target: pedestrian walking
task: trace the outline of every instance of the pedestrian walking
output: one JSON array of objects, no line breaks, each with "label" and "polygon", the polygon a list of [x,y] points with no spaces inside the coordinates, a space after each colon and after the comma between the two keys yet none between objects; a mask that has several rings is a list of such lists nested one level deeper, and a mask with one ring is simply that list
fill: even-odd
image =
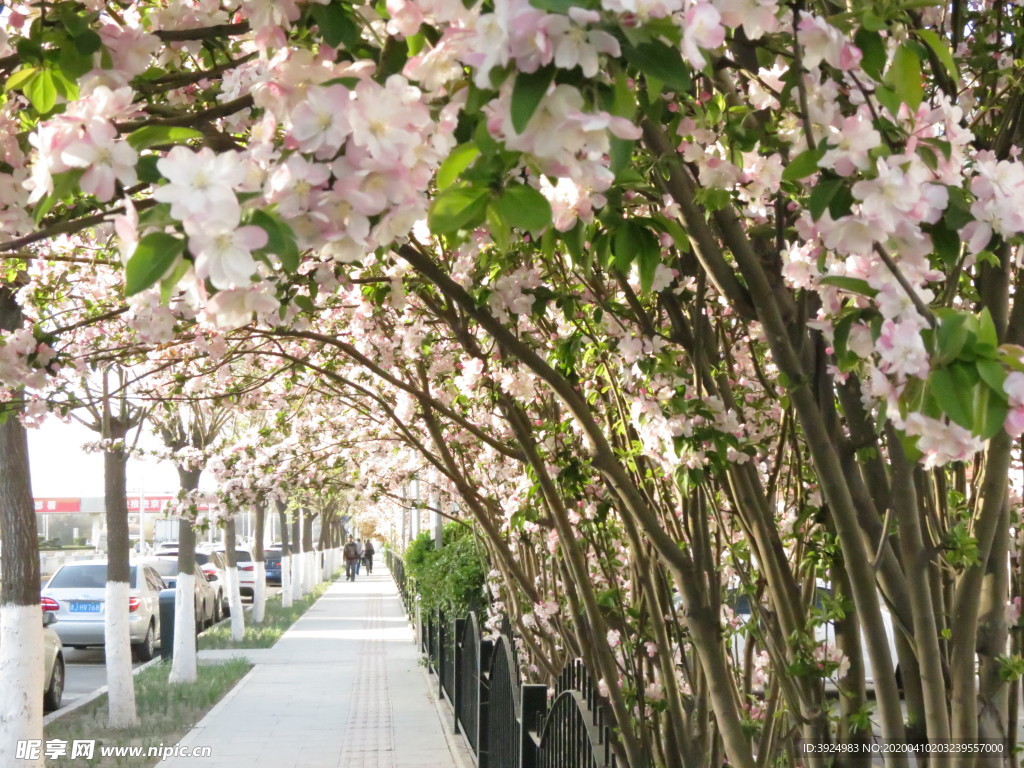
[{"label": "pedestrian walking", "polygon": [[362,561],[364,550],[364,546],[361,539],[357,539],[356,542],[357,554],[357,558],[355,566],[355,572],[357,576],[360,571],[360,566]]},{"label": "pedestrian walking", "polygon": [[343,550],[343,556],[345,561],[346,575],[346,580],[350,581],[354,581],[357,573],[357,568],[359,557],[357,546],[353,539],[350,537]]},{"label": "pedestrian walking", "polygon": [[363,558],[365,562],[368,575],[372,574],[373,561],[373,557],[376,552],[371,540],[366,541],[364,548]]}]

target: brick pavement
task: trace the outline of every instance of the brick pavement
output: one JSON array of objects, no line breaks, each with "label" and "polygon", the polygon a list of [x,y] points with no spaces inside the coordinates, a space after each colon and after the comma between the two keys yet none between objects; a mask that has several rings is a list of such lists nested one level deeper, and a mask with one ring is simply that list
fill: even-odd
[{"label": "brick pavement", "polygon": [[210,758],[176,757],[160,763],[161,768],[223,768],[272,766],[276,768],[456,768],[445,734],[451,725],[440,721],[435,706],[436,693],[428,688],[413,639],[413,632],[405,618],[393,581],[381,563],[372,576],[360,575],[355,582],[337,581],[272,649],[247,652],[231,651],[204,651],[200,661],[245,654],[255,663],[253,670],[179,743],[186,747],[210,746],[213,754]]}]

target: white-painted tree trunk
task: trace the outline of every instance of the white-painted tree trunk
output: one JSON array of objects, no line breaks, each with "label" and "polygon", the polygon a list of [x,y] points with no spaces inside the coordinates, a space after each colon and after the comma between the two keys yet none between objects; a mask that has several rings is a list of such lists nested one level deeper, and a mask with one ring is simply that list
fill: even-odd
[{"label": "white-painted tree trunk", "polygon": [[169,677],[170,683],[188,683],[195,682],[197,678],[196,631],[195,618],[195,574],[178,573],[176,584],[174,636],[172,667]]},{"label": "white-painted tree trunk", "polygon": [[265,614],[266,592],[266,582],[265,563],[259,560],[255,564],[253,608],[252,613],[252,623],[259,624],[263,622]]},{"label": "white-painted tree trunk", "polygon": [[0,680],[4,681],[0,689],[0,766],[15,766],[27,768],[42,768],[44,760],[17,760],[17,742],[27,740],[39,740],[43,738],[42,718],[44,679],[43,633],[40,607],[36,605],[23,605],[5,604],[0,607]]},{"label": "white-painted tree trunk", "polygon": [[229,599],[231,627],[231,639],[237,642],[243,641],[245,632],[244,618],[238,573],[237,567],[228,567],[226,571]]},{"label": "white-painted tree trunk", "polygon": [[292,555],[282,556],[281,562],[282,580],[281,584],[282,606],[286,608],[293,606],[292,587]]},{"label": "white-painted tree trunk", "polygon": [[130,585],[126,582],[115,582],[107,581],[105,591],[104,620],[105,643],[104,647],[108,694],[108,721],[111,728],[130,728],[138,723],[134,686],[129,619],[129,609]]},{"label": "white-painted tree trunk", "polygon": [[311,550],[308,554],[308,591],[312,591],[320,581],[320,569],[318,560],[319,554],[317,550]]},{"label": "white-painted tree trunk", "polygon": [[323,563],[320,581],[327,581],[333,572],[332,561],[333,549],[327,549],[323,551]]},{"label": "white-painted tree trunk", "polygon": [[304,553],[300,552],[293,555],[292,594],[293,600],[297,600],[301,599],[304,593],[304,567],[305,560]]}]

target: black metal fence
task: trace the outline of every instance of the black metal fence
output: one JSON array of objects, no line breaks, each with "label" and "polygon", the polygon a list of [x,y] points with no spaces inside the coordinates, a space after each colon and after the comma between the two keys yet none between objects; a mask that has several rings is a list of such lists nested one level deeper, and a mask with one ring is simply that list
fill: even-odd
[{"label": "black metal fence", "polygon": [[409,596],[407,587],[404,563],[400,555],[395,553],[392,549],[388,548],[384,550],[384,558],[385,564],[392,576],[398,588],[399,594],[405,607],[408,613],[410,608]]},{"label": "black metal fence", "polygon": [[[453,621],[438,611],[419,616],[420,635],[418,642],[438,683],[438,694],[452,704],[454,730],[464,737],[479,768],[617,768],[612,746],[611,724],[597,688],[579,659],[567,665],[559,677],[549,706],[547,685],[522,684],[515,644],[507,623],[495,641],[484,639],[478,616],[474,612]],[[395,557],[396,567],[388,563],[401,592],[405,584],[399,580],[401,562]]]}]

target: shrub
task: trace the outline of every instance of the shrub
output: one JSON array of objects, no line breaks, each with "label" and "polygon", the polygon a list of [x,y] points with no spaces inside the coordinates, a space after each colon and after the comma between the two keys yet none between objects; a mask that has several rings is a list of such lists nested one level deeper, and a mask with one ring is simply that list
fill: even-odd
[{"label": "shrub", "polygon": [[483,588],[487,565],[485,554],[472,529],[455,522],[444,525],[443,546],[439,549],[435,548],[432,533],[422,532],[406,549],[404,560],[409,588],[419,601],[423,611],[441,610],[450,615],[460,616],[471,610],[479,609],[483,601]]}]

